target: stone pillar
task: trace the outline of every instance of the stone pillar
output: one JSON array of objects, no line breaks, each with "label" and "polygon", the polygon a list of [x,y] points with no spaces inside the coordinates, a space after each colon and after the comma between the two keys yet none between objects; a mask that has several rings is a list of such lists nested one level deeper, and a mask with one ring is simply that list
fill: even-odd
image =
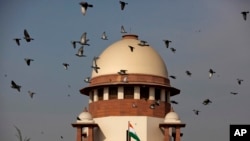
[{"label": "stone pillar", "polygon": [[88,141],[94,141],[94,138],[93,127],[89,127],[88,130]]},{"label": "stone pillar", "polygon": [[77,127],[77,130],[76,141],[82,141],[82,127],[78,126],[80,127]]},{"label": "stone pillar", "polygon": [[160,98],[161,96],[161,101],[165,102],[166,98],[165,89],[161,89],[161,93]]},{"label": "stone pillar", "polygon": [[118,99],[124,99],[124,87],[123,86],[119,86],[118,89]]},{"label": "stone pillar", "polygon": [[150,87],[149,90],[149,100],[155,100],[155,94],[154,87]]},{"label": "stone pillar", "polygon": [[175,137],[175,141],[181,141],[181,136],[180,127],[178,125],[175,130],[176,132]]},{"label": "stone pillar", "polygon": [[140,99],[140,87],[139,86],[135,86],[134,89],[134,99]]},{"label": "stone pillar", "polygon": [[98,94],[97,89],[94,89],[93,94],[94,92],[93,97],[93,101],[95,101],[93,102],[98,101]]},{"label": "stone pillar", "polygon": [[103,98],[103,100],[108,100],[109,98],[109,88],[108,87],[104,87]]},{"label": "stone pillar", "polygon": [[170,141],[169,131],[169,127],[165,127],[167,128],[164,128],[164,141]]}]

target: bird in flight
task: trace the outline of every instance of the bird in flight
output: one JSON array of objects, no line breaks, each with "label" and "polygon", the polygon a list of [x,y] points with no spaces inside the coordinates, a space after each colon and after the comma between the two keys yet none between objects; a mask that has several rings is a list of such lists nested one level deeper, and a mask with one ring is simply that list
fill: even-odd
[{"label": "bird in flight", "polygon": [[81,11],[83,15],[85,15],[88,7],[93,7],[93,5],[86,2],[81,2],[79,3],[81,6]]},{"label": "bird in flight", "polygon": [[63,63],[63,65],[66,71],[68,68],[69,64],[67,63]]},{"label": "bird in flight", "polygon": [[169,77],[173,79],[176,79],[176,76],[170,75]]},{"label": "bird in flight", "polygon": [[140,40],[140,43],[137,44],[140,46],[148,46],[150,45],[146,43],[148,42],[144,40]]},{"label": "bird in flight", "polygon": [[230,92],[230,94],[235,95],[239,94],[236,92]]},{"label": "bird in flight", "polygon": [[238,77],[237,81],[240,86],[241,84],[243,80],[244,79],[239,79]]},{"label": "bird in flight", "polygon": [[126,72],[127,70],[122,69],[117,73],[121,75],[126,75],[127,73]]},{"label": "bird in flight", "polygon": [[131,52],[133,52],[134,48],[133,46],[128,45],[128,47],[129,47]]},{"label": "bird in flight", "polygon": [[195,109],[193,109],[193,112],[197,115],[198,115],[200,111]]},{"label": "bird in flight", "polygon": [[187,70],[186,73],[189,77],[190,76],[193,74],[191,72]]},{"label": "bird in flight", "polygon": [[91,81],[90,82],[90,77],[86,77],[84,80],[85,83],[90,83]]},{"label": "bird in flight", "polygon": [[30,66],[31,61],[35,61],[33,59],[29,58],[24,58],[25,61],[28,66]]},{"label": "bird in flight", "polygon": [[33,40],[35,39],[31,38],[27,30],[25,28],[24,33],[24,38],[27,42],[31,42],[29,41]]},{"label": "bird in flight", "polygon": [[76,48],[76,43],[81,43],[78,41],[71,41],[72,44],[74,49]]},{"label": "bird in flight", "polygon": [[106,33],[107,32],[103,32],[101,39],[104,40],[108,40]]},{"label": "bird in flight", "polygon": [[87,56],[82,53],[84,53],[83,46],[79,48],[77,54],[75,54],[76,56],[81,57],[85,57]]},{"label": "bird in flight", "polygon": [[173,100],[169,101],[173,104],[178,104],[178,102]]},{"label": "bird in flight", "polygon": [[88,33],[84,32],[81,37],[80,40],[80,42],[78,42],[82,45],[88,45],[89,47],[89,44],[87,42],[90,40],[88,39],[87,38],[87,34]]},{"label": "bird in flight", "polygon": [[165,44],[166,48],[170,47],[169,46],[169,43],[173,42],[169,40],[163,40]]},{"label": "bird in flight", "polygon": [[19,90],[17,91],[20,92],[21,88],[21,86],[17,84],[12,80],[11,83],[11,88]]},{"label": "bird in flight", "polygon": [[246,22],[247,18],[247,14],[249,14],[249,11],[242,11],[241,13],[243,17],[243,18]]},{"label": "bird in flight", "polygon": [[97,66],[97,64],[96,60],[100,58],[98,57],[94,57],[93,60],[94,65],[90,66],[96,71],[94,72],[98,73],[98,69],[99,69],[101,68]]},{"label": "bird in flight", "polygon": [[209,79],[211,79],[214,73],[216,73],[214,70],[210,69],[209,70]]},{"label": "bird in flight", "polygon": [[213,102],[209,99],[207,99],[203,101],[203,105],[209,105],[207,104],[211,103]]},{"label": "bird in flight", "polygon": [[127,33],[125,30],[124,26],[122,24],[121,29],[121,33]]},{"label": "bird in flight", "polygon": [[18,46],[20,46],[20,42],[21,38],[15,38],[12,40],[16,40],[15,41]]},{"label": "bird in flight", "polygon": [[172,47],[170,49],[174,54],[176,50],[176,49]]},{"label": "bird in flight", "polygon": [[125,5],[129,4],[123,1],[119,1],[121,8],[121,10],[124,10],[125,6]]},{"label": "bird in flight", "polygon": [[33,98],[33,97],[35,93],[36,92],[28,91],[29,96],[32,98]]}]

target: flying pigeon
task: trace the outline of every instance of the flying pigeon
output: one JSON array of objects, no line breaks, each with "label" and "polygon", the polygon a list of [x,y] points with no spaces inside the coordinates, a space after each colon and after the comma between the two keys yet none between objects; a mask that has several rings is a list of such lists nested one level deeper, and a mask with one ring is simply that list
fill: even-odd
[{"label": "flying pigeon", "polygon": [[241,85],[241,82],[242,84],[243,79],[237,79],[238,84]]},{"label": "flying pigeon", "polygon": [[242,11],[241,13],[243,17],[243,18],[246,22],[247,18],[247,14],[249,14],[249,11]]},{"label": "flying pigeon", "polygon": [[61,139],[63,139],[63,136],[60,136]]},{"label": "flying pigeon", "polygon": [[84,32],[81,37],[80,40],[80,42],[78,42],[82,45],[88,45],[89,47],[89,44],[87,42],[90,40],[88,39],[87,38],[87,34],[88,33]]},{"label": "flying pigeon", "polygon": [[211,103],[213,102],[209,99],[207,99],[203,101],[203,105],[209,105],[207,104]]},{"label": "flying pigeon", "polygon": [[18,46],[20,46],[20,42],[21,38],[15,38],[12,40],[16,40],[15,41]]},{"label": "flying pigeon", "polygon": [[160,106],[160,100],[156,100],[155,103],[155,105]]},{"label": "flying pigeon", "polygon": [[20,92],[21,86],[16,84],[12,79],[11,84],[11,88],[19,90],[17,91]]},{"label": "flying pigeon", "polygon": [[83,15],[85,15],[88,7],[93,7],[93,5],[91,4],[86,3],[88,2],[81,2],[79,3],[81,6],[81,11]]},{"label": "flying pigeon", "polygon": [[171,47],[172,48],[170,48],[173,53],[175,53],[176,49]]},{"label": "flying pigeon", "polygon": [[67,63],[63,63],[63,65],[66,71],[68,68],[69,64]]},{"label": "flying pigeon", "polygon": [[154,103],[150,105],[150,109],[155,109],[155,104]]},{"label": "flying pigeon", "polygon": [[129,81],[126,79],[128,79],[126,75],[123,79],[123,82],[126,83]]},{"label": "flying pigeon", "polygon": [[178,104],[178,102],[173,100],[169,101],[173,104]]},{"label": "flying pigeon", "polygon": [[29,96],[32,98],[33,98],[33,97],[35,93],[35,92],[28,91]]},{"label": "flying pigeon", "polygon": [[90,80],[90,77],[86,77],[84,80],[84,82],[88,83],[92,82]]},{"label": "flying pigeon", "polygon": [[133,52],[134,48],[133,46],[128,45],[128,47],[129,47],[131,52]]},{"label": "flying pigeon", "polygon": [[121,10],[124,10],[125,6],[125,5],[129,4],[123,1],[119,1],[121,8]]},{"label": "flying pigeon", "polygon": [[84,49],[83,51],[83,46],[79,48],[77,54],[75,54],[76,56],[81,57],[86,57],[86,55],[83,55]]},{"label": "flying pigeon", "polygon": [[76,48],[76,43],[81,43],[78,41],[71,41],[72,44],[74,49]]},{"label": "flying pigeon", "polygon": [[140,43],[137,44],[140,46],[149,46],[149,44],[147,44],[147,41],[141,40],[140,39]]},{"label": "flying pigeon", "polygon": [[237,95],[239,93],[235,92],[230,92],[230,94]]},{"label": "flying pigeon", "polygon": [[217,73],[211,69],[209,71],[209,79],[211,79],[211,77],[212,77],[214,73]]},{"label": "flying pigeon", "polygon": [[191,72],[187,70],[186,73],[189,77],[190,76],[193,74]]},{"label": "flying pigeon", "polygon": [[100,58],[98,57],[94,57],[93,59],[94,65],[90,66],[96,71],[94,72],[98,73],[98,69],[99,69],[101,68],[97,66],[96,60]]},{"label": "flying pigeon", "polygon": [[27,30],[25,28],[24,33],[24,38],[27,42],[31,42],[29,41],[33,40],[35,39],[31,38]]},{"label": "flying pigeon", "polygon": [[169,40],[163,40],[165,44],[166,48],[170,47],[169,46],[169,43],[173,42]]},{"label": "flying pigeon", "polygon": [[121,29],[121,33],[127,33],[125,30],[124,26],[122,24]]},{"label": "flying pigeon", "polygon": [[200,111],[198,110],[193,109],[193,112],[197,115],[198,115]]},{"label": "flying pigeon", "polygon": [[173,79],[176,79],[176,76],[170,75],[169,77]]},{"label": "flying pigeon", "polygon": [[28,58],[24,58],[25,61],[28,66],[30,66],[31,61],[35,61],[32,59]]},{"label": "flying pigeon", "polygon": [[103,32],[101,39],[106,40],[108,40],[106,33],[107,32]]},{"label": "flying pigeon", "polygon": [[127,73],[126,72],[127,70],[122,69],[117,73],[121,75],[126,75]]}]

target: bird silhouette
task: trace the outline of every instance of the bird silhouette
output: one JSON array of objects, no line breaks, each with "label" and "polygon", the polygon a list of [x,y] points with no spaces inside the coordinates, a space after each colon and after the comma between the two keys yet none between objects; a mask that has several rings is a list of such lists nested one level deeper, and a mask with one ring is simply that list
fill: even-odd
[{"label": "bird silhouette", "polygon": [[24,38],[27,42],[31,42],[29,41],[33,40],[35,39],[31,38],[27,30],[25,28],[24,33]]},{"label": "bird silhouette", "polygon": [[216,73],[213,69],[209,69],[209,79],[211,79],[214,73]]},{"label": "bird silhouette", "polygon": [[82,45],[88,45],[89,47],[89,44],[87,42],[90,40],[88,39],[87,38],[87,34],[88,33],[84,32],[81,37],[80,40],[80,42],[78,42]]},{"label": "bird silhouette", "polygon": [[187,70],[186,73],[189,77],[190,76],[193,74],[191,72]]},{"label": "bird silhouette", "polygon": [[128,47],[129,47],[131,52],[133,52],[134,48],[133,46],[128,45]]},{"label": "bird silhouette", "polygon": [[239,79],[238,77],[237,81],[239,85],[241,85],[243,81],[243,79]]},{"label": "bird silhouette", "polygon": [[178,102],[173,100],[169,101],[173,104],[178,104]]},{"label": "bird silhouette", "polygon": [[12,80],[11,83],[11,88],[18,90],[19,93],[21,89],[21,86],[17,84]]},{"label": "bird silhouette", "polygon": [[170,75],[169,77],[173,79],[176,79],[176,76]]},{"label": "bird silhouette", "polygon": [[211,103],[213,102],[209,99],[206,99],[203,101],[203,105],[209,105],[207,104]]},{"label": "bird silhouette", "polygon": [[152,103],[149,108],[151,109],[155,109],[155,103]]},{"label": "bird silhouette", "polygon": [[239,94],[236,92],[230,92],[230,94],[235,95]]},{"label": "bird silhouette", "polygon": [[71,43],[74,49],[76,48],[76,43],[81,43],[78,41],[71,41]]},{"label": "bird silhouette", "polygon": [[123,25],[121,27],[121,33],[127,33]]},{"label": "bird silhouette", "polygon": [[126,72],[127,70],[122,69],[117,73],[121,75],[126,75],[127,73]]},{"label": "bird silhouette", "polygon": [[104,40],[108,40],[106,33],[107,32],[103,32],[101,39]]},{"label": "bird silhouette", "polygon": [[93,60],[93,65],[91,67],[96,71],[94,72],[98,73],[98,69],[100,69],[100,67],[98,67],[97,63],[97,59],[99,59],[99,57],[94,57]]},{"label": "bird silhouette", "polygon": [[33,97],[35,93],[36,92],[28,91],[29,96],[32,98],[33,98]]},{"label": "bird silhouette", "polygon": [[195,109],[193,109],[193,112],[197,115],[198,115],[200,111]]},{"label": "bird silhouette", "polygon": [[69,65],[68,63],[63,63],[63,65],[66,71],[68,69]]},{"label": "bird silhouette", "polygon": [[76,56],[81,57],[85,57],[87,56],[82,53],[84,53],[83,46],[81,46],[78,50],[77,54],[75,54]]},{"label": "bird silhouette", "polygon": [[30,66],[31,61],[35,61],[33,59],[29,58],[24,58],[25,61],[28,66]]},{"label": "bird silhouette", "polygon": [[126,75],[122,80],[122,82],[127,83],[128,83],[128,77]]},{"label": "bird silhouette", "polygon": [[148,42],[144,40],[140,40],[140,43],[137,44],[140,46],[148,46],[150,45],[146,43]]},{"label": "bird silhouette", "polygon": [[156,106],[160,106],[160,100],[155,100],[155,104]]},{"label": "bird silhouette", "polygon": [[249,11],[242,11],[241,13],[243,17],[243,18],[246,22],[247,18],[247,14],[249,14]]},{"label": "bird silhouette", "polygon": [[78,3],[81,5],[81,11],[83,15],[86,15],[87,9],[89,7],[93,7],[93,5],[86,2],[82,2]]},{"label": "bird silhouette", "polygon": [[169,46],[169,43],[173,42],[169,40],[163,40],[165,44],[166,48],[170,47]]},{"label": "bird silhouette", "polygon": [[129,4],[123,1],[119,1],[121,8],[121,10],[124,10],[125,6],[125,5]]},{"label": "bird silhouette", "polygon": [[171,47],[170,49],[174,54],[176,51],[176,49]]},{"label": "bird silhouette", "polygon": [[91,81],[90,82],[90,77],[86,77],[84,80],[85,83],[90,83]]},{"label": "bird silhouette", "polygon": [[13,40],[15,41],[18,46],[20,46],[20,42],[21,38],[14,38]]}]

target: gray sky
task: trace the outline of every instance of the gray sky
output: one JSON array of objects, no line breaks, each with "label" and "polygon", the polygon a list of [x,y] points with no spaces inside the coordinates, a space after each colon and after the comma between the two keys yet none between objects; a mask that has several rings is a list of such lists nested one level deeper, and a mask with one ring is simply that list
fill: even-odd
[{"label": "gray sky", "polygon": [[[181,94],[170,98],[180,103],[173,107],[187,127],[182,130],[184,134],[182,141],[199,140],[207,141],[216,140],[229,140],[229,124],[250,124],[249,100],[250,96],[248,90],[250,75],[250,48],[249,44],[250,36],[250,15],[247,21],[243,20],[241,11],[250,11],[250,0],[160,0],[156,2],[148,0],[140,1],[125,0],[128,4],[124,11],[120,10],[119,0],[102,1],[94,0],[87,1],[95,6],[89,9],[84,17],[81,13],[79,4],[80,0],[40,1],[25,0],[21,1],[13,0],[5,0],[0,2],[0,38],[0,109],[0,139],[5,140],[17,140],[14,125],[18,126],[22,131],[24,136],[31,137],[31,140],[41,141],[48,140],[60,140],[60,136],[64,135],[64,140],[75,140],[75,129],[71,127],[71,123],[75,121],[77,116],[88,103],[88,97],[81,95],[78,90],[88,85],[82,80],[91,75],[91,62],[93,57],[98,55],[108,46],[121,38],[120,28],[122,24],[128,32],[139,35],[139,38],[145,40],[158,51],[166,63],[169,75],[174,75],[178,78],[171,81],[171,85],[181,90]],[[73,48],[70,41],[79,39],[83,32],[87,32],[91,45],[85,48],[86,58],[78,58],[74,55],[78,50]],[[35,40],[27,44],[22,38],[20,47],[16,45],[12,38],[23,37],[23,29],[27,29],[29,33]],[[170,46],[176,49],[176,54],[164,47],[163,39],[173,40]],[[10,87],[11,79],[22,86],[20,93]],[[208,79],[208,71],[211,67],[217,72],[212,79]],[[30,66],[25,65],[24,57],[35,59]],[[211,99],[213,103],[207,106],[202,105],[202,101],[207,98]],[[106,41],[101,40],[101,34],[105,31],[110,39]],[[32,100],[28,95],[28,90],[37,92]],[[62,65],[63,62],[70,63],[69,69],[65,71]],[[192,109],[197,109],[201,111],[199,117],[193,114]],[[237,78],[245,79],[241,85],[237,85]],[[188,77],[185,73],[186,70],[192,71],[192,76]],[[231,91],[240,93],[237,95],[230,95]]]}]

